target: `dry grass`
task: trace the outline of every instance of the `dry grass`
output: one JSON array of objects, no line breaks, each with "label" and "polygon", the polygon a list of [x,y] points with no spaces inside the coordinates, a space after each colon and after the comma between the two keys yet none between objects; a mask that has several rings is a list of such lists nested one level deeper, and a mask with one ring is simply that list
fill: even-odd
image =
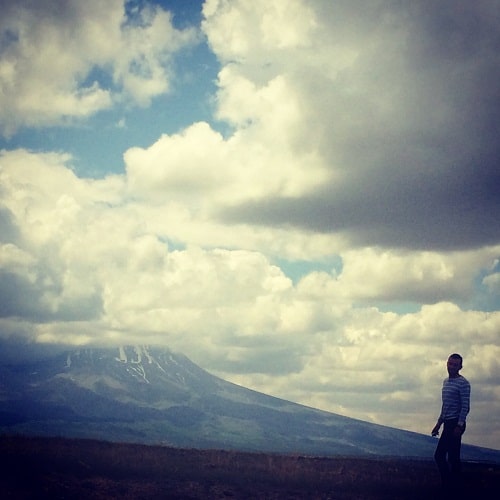
[{"label": "dry grass", "polygon": [[[64,498],[92,500],[129,499],[305,499],[424,499],[439,498],[440,487],[433,461],[375,458],[328,458],[212,450],[190,450],[165,447],[58,438],[0,437],[0,448],[3,460],[0,476],[0,498],[13,499],[60,499]],[[500,488],[500,465],[475,464],[465,463],[464,468],[464,486],[461,491],[464,498],[485,499],[496,499]]]}]

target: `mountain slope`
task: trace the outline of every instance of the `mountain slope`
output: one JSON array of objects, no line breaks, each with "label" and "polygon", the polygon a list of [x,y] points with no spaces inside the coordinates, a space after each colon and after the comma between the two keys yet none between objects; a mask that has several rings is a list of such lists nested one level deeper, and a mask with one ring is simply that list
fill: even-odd
[{"label": "mountain slope", "polygon": [[[36,364],[2,368],[0,374],[0,432],[97,438],[107,440],[146,443],[160,443],[184,447],[238,449],[242,450],[323,455],[380,455],[432,457],[436,441],[427,436],[373,424],[310,408],[259,393],[233,384],[211,375],[184,356],[163,348],[129,347],[113,349],[87,349],[66,353]],[[500,452],[464,446],[464,457],[472,459],[500,461]]]}]

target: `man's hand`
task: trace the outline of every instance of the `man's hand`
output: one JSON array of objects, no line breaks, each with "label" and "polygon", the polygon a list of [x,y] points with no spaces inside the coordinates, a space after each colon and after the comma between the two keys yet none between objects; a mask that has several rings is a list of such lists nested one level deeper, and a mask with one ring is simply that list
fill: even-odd
[{"label": "man's hand", "polygon": [[463,433],[464,431],[462,426],[457,425],[454,430],[454,436],[456,437],[460,437]]},{"label": "man's hand", "polygon": [[436,424],[434,428],[432,429],[431,434],[433,436],[437,436],[439,435],[439,431],[441,426],[440,424]]}]

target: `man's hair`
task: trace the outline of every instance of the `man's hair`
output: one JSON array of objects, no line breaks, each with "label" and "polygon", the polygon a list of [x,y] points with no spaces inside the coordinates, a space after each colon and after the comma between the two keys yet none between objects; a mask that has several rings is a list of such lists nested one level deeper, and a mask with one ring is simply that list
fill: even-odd
[{"label": "man's hair", "polygon": [[463,363],[463,359],[461,355],[456,353],[454,353],[450,355],[449,358],[458,359],[460,362],[461,365]]}]

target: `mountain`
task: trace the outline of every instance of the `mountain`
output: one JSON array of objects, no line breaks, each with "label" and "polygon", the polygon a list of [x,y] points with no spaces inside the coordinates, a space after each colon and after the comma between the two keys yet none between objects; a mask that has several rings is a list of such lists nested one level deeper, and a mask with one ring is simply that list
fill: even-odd
[{"label": "mountain", "polygon": [[[56,355],[38,362],[0,367],[0,433],[93,438],[112,441],[170,445],[180,447],[228,449],[327,456],[340,455],[365,455],[432,457],[436,443],[435,439],[419,434],[374,424],[311,408],[260,393],[225,381],[208,373],[184,356],[165,348],[128,346],[114,349],[83,349]],[[500,452],[464,445],[463,454],[465,459],[500,462]]]}]

